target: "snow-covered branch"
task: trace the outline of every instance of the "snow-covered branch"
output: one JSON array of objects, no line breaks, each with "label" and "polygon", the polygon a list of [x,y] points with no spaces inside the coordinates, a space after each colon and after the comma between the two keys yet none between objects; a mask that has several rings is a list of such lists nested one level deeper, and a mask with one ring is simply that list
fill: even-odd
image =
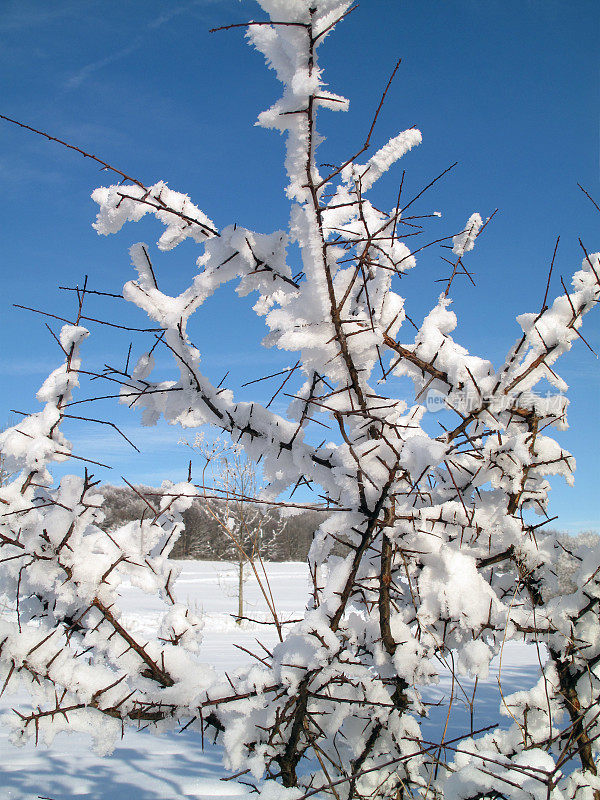
[{"label": "snow-covered branch", "polygon": [[[536,313],[518,317],[523,333],[500,368],[456,342],[450,291],[458,276],[472,277],[466,265],[487,223],[475,212],[462,229],[410,251],[409,238],[429,215],[408,218],[406,211],[435,181],[406,203],[400,190],[387,212],[368,198],[377,181],[422,141],[418,129],[404,130],[371,153],[382,96],[363,147],[322,176],[317,163],[319,111],[347,109],[347,101],[327,88],[317,50],[351,8],[350,0],[258,0],[269,19],[247,23],[246,34],[283,84],[283,96],[259,116],[258,125],[285,133],[289,230],[262,235],[232,223],[221,230],[190,199],[159,182],[149,187],[130,180],[95,192],[98,233],[109,234],[151,212],[165,227],[157,246],[165,252],[190,237],[201,249],[194,279],[178,297],[164,294],[146,244],[130,249],[137,278],[125,285],[124,296],[159,326],[151,345],[126,375],[120,399],[142,413],[145,425],[163,418],[187,429],[209,424],[226,432],[251,460],[260,461],[271,500],[302,483],[319,489],[334,509],[316,532],[308,561],[314,585],[304,615],[257,664],[225,680],[201,664],[201,620],[175,601],[176,570],[167,556],[182,526],[181,513],[199,491],[191,483],[164,486],[164,498],[141,519],[107,535],[99,526],[102,499],[89,476],[64,478],[55,489],[46,465],[70,454],[59,427],[77,379],[80,342],[87,332],[78,325],[64,327],[60,340],[67,359],[39,391],[45,409],[1,435],[0,448],[22,470],[16,480],[1,488],[2,592],[15,600],[13,617],[0,622],[1,663],[7,682],[17,676],[49,690],[50,707],[20,718],[21,731],[43,732],[101,717],[112,727],[138,720],[187,723],[199,730],[209,721],[222,735],[229,769],[282,783],[281,796],[298,800],[321,792],[339,800],[395,796],[399,798],[599,800],[600,554],[597,540],[582,541],[571,549],[530,514],[547,515],[550,474],[572,479],[574,460],[548,433],[566,426],[565,385],[554,366],[580,336],[581,319],[600,299],[600,253],[586,253],[569,290]],[[302,375],[285,417],[258,402],[238,402],[231,388],[215,384],[200,371],[200,354],[187,335],[188,320],[217,289],[235,278],[240,299],[258,292],[253,308],[267,326],[266,345],[294,353],[295,365],[285,379]],[[456,681],[464,674],[482,680],[508,640],[523,639],[549,651],[536,686],[504,697],[501,712],[510,724],[447,738],[454,694],[437,740],[427,740],[420,722],[427,714],[426,694],[446,665]],[[417,253],[440,241],[452,242],[451,272],[445,290],[407,343],[405,301],[395,290],[397,278],[417,265]],[[166,608],[156,639],[143,642],[118,614],[121,581],[161,594]],[[152,381],[156,346],[171,354],[179,374],[177,381]],[[442,435],[431,434],[427,415],[442,409],[455,420]],[[313,447],[306,433],[323,421],[333,428],[330,441]],[[302,273],[294,277],[285,257],[289,244],[299,245]],[[398,397],[397,381],[409,378],[416,390],[412,404]],[[555,396],[541,395],[541,380],[555,387]],[[269,783],[263,796],[277,796]]]}]

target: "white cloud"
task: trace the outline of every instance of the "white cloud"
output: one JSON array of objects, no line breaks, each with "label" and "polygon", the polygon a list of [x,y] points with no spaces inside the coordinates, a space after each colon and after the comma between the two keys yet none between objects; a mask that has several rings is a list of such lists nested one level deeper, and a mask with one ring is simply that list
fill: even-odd
[{"label": "white cloud", "polygon": [[66,88],[74,89],[81,85],[90,76],[104,67],[129,55],[140,48],[143,42],[143,37],[137,37],[137,39],[131,44],[114,52],[103,58],[88,64],[83,67],[66,81]]},{"label": "white cloud", "polygon": [[146,23],[144,33],[138,35],[127,45],[109,54],[102,58],[89,63],[83,67],[66,81],[66,89],[76,89],[92,75],[109,65],[128,56],[142,47],[149,31],[156,30],[169,22],[174,18],[190,11],[195,7],[206,4],[206,0],[192,0],[192,2],[184,3],[160,14]]},{"label": "white cloud", "polygon": [[81,4],[80,0],[76,2],[47,3],[41,4],[35,1],[27,0],[9,0],[9,2],[4,2],[0,11],[0,33],[15,31],[45,25],[70,16],[81,11]]},{"label": "white cloud", "polygon": [[48,359],[0,359],[0,375],[4,376],[17,375],[41,375],[46,376],[55,367],[50,365]]},{"label": "white cloud", "polygon": [[[100,461],[111,455],[130,453],[134,459],[137,455],[131,446],[118,432],[109,426],[100,424],[88,423],[84,430],[65,433],[73,444],[74,452]],[[123,434],[144,454],[155,452],[163,453],[166,449],[175,452],[181,451],[184,456],[183,446],[179,444],[179,440],[185,437],[186,432],[177,426],[168,426],[163,424],[155,427],[147,427],[132,425],[123,425],[119,427]],[[187,438],[193,438],[193,432]]]}]

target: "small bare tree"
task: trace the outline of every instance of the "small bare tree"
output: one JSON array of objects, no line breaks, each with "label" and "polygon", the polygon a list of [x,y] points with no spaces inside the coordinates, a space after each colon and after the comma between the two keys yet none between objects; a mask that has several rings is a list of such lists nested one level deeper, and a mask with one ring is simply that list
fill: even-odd
[{"label": "small bare tree", "polygon": [[[202,473],[202,493],[205,499],[207,512],[216,520],[231,543],[228,553],[237,564],[237,590],[238,610],[236,620],[240,624],[244,618],[244,599],[245,565],[250,564],[255,566],[255,562],[262,562],[267,544],[264,540],[265,526],[265,511],[253,501],[257,496],[261,487],[257,465],[245,455],[241,445],[216,437],[209,442],[203,432],[197,434],[191,447],[200,454],[205,463]],[[270,537],[277,538],[277,530],[282,530],[283,524],[280,519],[278,528],[270,531]]]},{"label": "small bare tree", "polygon": [[[165,252],[189,237],[201,247],[200,271],[176,298],[162,291],[146,245],[130,250],[137,278],[124,286],[124,297],[149,315],[151,344],[133,369],[111,377],[122,401],[145,412],[146,422],[163,417],[186,428],[209,424],[224,431],[261,465],[268,487],[258,500],[272,504],[301,484],[318,489],[329,512],[315,535],[308,560],[313,584],[302,621],[285,630],[272,610],[280,643],[253,667],[228,680],[201,663],[200,621],[174,598],[173,585],[178,569],[167,557],[182,526],[181,513],[203,489],[192,484],[164,485],[146,520],[108,535],[98,527],[102,498],[90,476],[67,476],[55,487],[46,467],[73,454],[61,430],[82,370],[79,350],[87,334],[81,289],[77,313],[57,336],[65,359],[37,394],[45,407],[0,436],[0,446],[21,472],[0,491],[1,591],[15,602],[15,619],[0,619],[0,662],[5,686],[18,677],[44,697],[34,711],[20,714],[22,737],[41,736],[63,726],[117,736],[125,724],[158,723],[223,733],[227,765],[234,773],[275,780],[262,797],[306,800],[311,797],[476,800],[600,800],[600,544],[590,537],[568,545],[546,530],[549,474],[572,479],[573,459],[549,433],[566,425],[565,387],[555,364],[579,337],[582,318],[600,299],[600,254],[582,249],[582,264],[557,300],[548,300],[554,258],[539,311],[518,317],[522,332],[499,368],[457,343],[450,294],[457,275],[470,275],[467,258],[487,224],[476,212],[462,229],[409,250],[415,229],[423,236],[432,214],[413,214],[417,196],[405,197],[402,180],[393,198],[372,203],[374,185],[422,139],[417,128],[406,129],[372,153],[377,119],[387,87],[357,151],[333,166],[317,164],[318,113],[347,108],[347,101],[326,87],[317,50],[351,9],[350,0],[259,0],[268,18],[246,23],[247,35],[283,83],[283,96],[259,117],[259,125],[286,133],[290,229],[261,235],[236,224],[220,229],[187,197],[159,182],[150,186],[101,161],[119,180],[93,194],[99,208],[96,230],[108,235],[152,212],[165,227],[158,245]],[[189,319],[221,285],[239,279],[238,294],[259,293],[253,309],[266,320],[268,344],[296,354],[284,382],[301,376],[285,418],[259,402],[237,402],[232,388],[210,381],[186,332]],[[508,640],[524,640],[539,648],[539,679],[534,686],[502,697],[504,720],[478,730],[472,720],[456,737],[447,735],[457,693],[452,691],[431,735],[421,723],[429,711],[425,695],[445,664],[456,687],[465,673],[479,682]],[[398,277],[416,265],[416,253],[442,239],[452,248],[442,292],[420,324],[407,331],[405,301],[394,289]],[[155,640],[139,640],[120,618],[118,588],[124,578],[160,593],[167,607]],[[153,380],[152,350],[160,346],[173,356],[179,375],[174,381]],[[437,435],[427,427],[430,391],[453,421]],[[301,249],[302,272],[294,275],[286,259],[290,241]],[[401,400],[397,379],[408,379],[416,390],[414,403]],[[331,425],[330,439],[316,446],[306,431]],[[543,381],[553,386],[553,395],[542,394]]]}]

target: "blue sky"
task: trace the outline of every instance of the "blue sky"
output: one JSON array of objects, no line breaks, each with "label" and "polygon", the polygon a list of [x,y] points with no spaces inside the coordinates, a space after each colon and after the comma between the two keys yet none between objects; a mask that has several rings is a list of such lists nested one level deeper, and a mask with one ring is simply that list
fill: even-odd
[{"label": "blue sky", "polygon": [[[600,10],[595,0],[365,0],[319,51],[331,88],[351,98],[350,113],[322,115],[321,128],[328,138],[320,152],[323,161],[340,162],[362,143],[381,90],[398,56],[404,60],[376,130],[376,145],[415,123],[423,131],[423,144],[404,158],[406,192],[414,192],[456,160],[460,164],[415,206],[415,213],[444,212],[429,238],[455,233],[474,210],[485,216],[500,208],[470,259],[478,287],[455,283],[454,306],[460,321],[457,339],[497,363],[520,332],[513,318],[523,311],[539,310],[556,236],[561,236],[552,289],[560,292],[559,274],[567,277],[580,265],[579,235],[589,250],[600,250],[600,215],[576,186],[579,180],[600,203],[598,164],[599,75],[597,49]],[[278,85],[239,31],[209,34],[208,28],[260,17],[255,3],[230,0],[96,2],[92,0],[4,0],[0,6],[0,112],[69,140],[149,184],[160,178],[191,197],[220,227],[233,221],[265,233],[285,226],[289,210],[283,194],[282,139],[253,125],[257,115],[277,97]],[[57,286],[72,286],[88,273],[90,287],[118,292],[131,273],[126,250],[135,241],[155,242],[160,232],[154,222],[130,226],[116,237],[101,238],[90,228],[96,210],[88,195],[109,177],[76,155],[4,123],[0,125],[0,195],[3,347],[0,353],[1,425],[17,421],[9,409],[35,410],[34,391],[61,356],[39,317],[11,308],[17,302],[69,316],[73,300]],[[570,428],[559,439],[578,459],[575,488],[554,481],[551,513],[560,515],[556,524],[571,529],[599,528],[599,363],[580,341],[558,369],[570,386]],[[162,477],[183,478],[189,452],[177,444],[182,432],[164,426],[139,430],[138,419],[104,401],[93,406],[79,405],[80,413],[116,418],[145,455],[138,457],[104,427],[73,423],[69,431],[76,451],[114,466],[100,476],[117,483],[120,476],[156,484]],[[285,356],[259,348],[264,324],[227,289],[208,303],[192,331],[210,377],[218,379],[228,369],[234,386],[287,365]],[[436,299],[445,266],[432,247],[402,284],[410,315],[420,318]],[[167,289],[183,288],[193,273],[197,252],[189,243],[166,255],[154,251],[156,268]],[[129,340],[96,328],[83,353],[90,368],[123,364]],[[116,299],[103,306],[91,302],[89,315],[144,324]],[[377,201],[390,207],[395,203],[399,172],[382,180]],[[583,335],[600,351],[600,314],[587,317]],[[95,382],[80,397],[107,393]],[[268,398],[276,386],[258,384],[262,399]],[[134,353],[145,349],[141,337],[133,340]],[[249,387],[238,392],[244,400],[256,396]],[[166,356],[158,365],[168,371]]]}]

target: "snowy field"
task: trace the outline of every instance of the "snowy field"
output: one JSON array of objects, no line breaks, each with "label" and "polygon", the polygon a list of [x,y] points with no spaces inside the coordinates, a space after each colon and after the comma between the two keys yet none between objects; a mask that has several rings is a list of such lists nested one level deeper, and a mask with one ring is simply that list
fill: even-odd
[{"label": "snowy field", "polygon": [[[174,800],[193,798],[205,800],[250,797],[247,787],[222,779],[220,748],[207,741],[203,752],[197,734],[187,732],[158,737],[147,731],[128,732],[110,757],[99,758],[89,748],[89,741],[79,735],[60,734],[50,748],[27,746],[15,749],[9,741],[11,708],[27,706],[27,697],[8,693],[0,699],[0,800],[67,800],[86,797],[96,800]],[[271,626],[247,622],[238,627],[231,615],[237,610],[235,565],[218,562],[186,562],[177,584],[178,599],[207,614],[202,658],[222,670],[232,671],[248,662],[251,658],[235,644],[257,651],[257,637],[268,647],[277,639]],[[534,648],[509,644],[504,649],[502,663],[495,666],[486,682],[480,682],[477,693],[478,705],[473,722],[475,730],[500,719],[499,676],[503,695],[534,684],[539,655]],[[274,563],[266,566],[279,617],[283,620],[297,618],[301,613],[308,589],[306,565],[297,563]],[[128,590],[123,606],[127,616],[140,631],[153,628],[159,615],[160,604],[137,590]],[[247,600],[245,615],[260,621],[270,619],[256,579],[252,577],[244,584]],[[448,738],[470,730],[470,714],[467,703],[458,704],[449,725]],[[432,709],[431,719],[423,727],[425,737],[439,730],[440,719],[447,709],[442,705]],[[450,676],[444,676],[440,684],[427,697],[432,702],[443,701],[451,689]],[[455,694],[465,700],[472,688],[471,682],[461,681],[462,688],[455,686]]]}]

